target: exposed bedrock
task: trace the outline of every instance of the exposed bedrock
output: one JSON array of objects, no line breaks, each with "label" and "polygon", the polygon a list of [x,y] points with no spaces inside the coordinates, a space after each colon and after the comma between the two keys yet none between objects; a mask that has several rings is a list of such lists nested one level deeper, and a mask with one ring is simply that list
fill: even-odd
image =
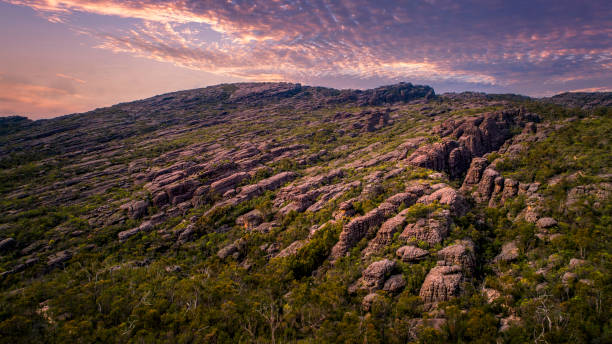
[{"label": "exposed bedrock", "polygon": [[499,149],[512,135],[512,128],[518,126],[524,126],[527,122],[539,120],[536,115],[523,113],[519,110],[488,113],[474,118],[458,120],[449,120],[441,124],[435,131],[439,136],[443,138],[441,142],[437,142],[420,147],[408,157],[408,161],[411,165],[447,172],[453,178],[458,177],[468,170],[472,159]]}]

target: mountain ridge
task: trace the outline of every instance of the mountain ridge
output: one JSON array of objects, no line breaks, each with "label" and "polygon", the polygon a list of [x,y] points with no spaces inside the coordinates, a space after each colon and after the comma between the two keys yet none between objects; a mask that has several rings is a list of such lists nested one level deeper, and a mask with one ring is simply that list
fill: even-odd
[{"label": "mountain ridge", "polygon": [[521,96],[468,93],[436,95],[431,87],[402,83],[369,90],[337,90],[284,83],[243,83],[180,91],[33,124],[19,117],[4,118],[0,147],[0,341],[15,342],[273,342],[446,342],[607,341],[610,310],[601,306],[610,300],[610,255],[612,176],[609,138],[612,134],[610,94],[564,94],[552,101]]}]

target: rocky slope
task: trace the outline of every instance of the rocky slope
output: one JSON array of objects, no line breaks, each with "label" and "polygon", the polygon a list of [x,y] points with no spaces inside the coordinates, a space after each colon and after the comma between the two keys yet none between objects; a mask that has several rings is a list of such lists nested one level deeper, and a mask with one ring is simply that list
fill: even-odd
[{"label": "rocky slope", "polygon": [[404,83],[367,90],[338,90],[284,83],[250,83],[222,85],[168,94],[85,113],[36,122],[17,117],[3,118],[0,142],[0,255],[1,298],[0,333],[1,341],[222,342],[306,342],[601,341],[609,337],[609,248],[612,177],[609,139],[612,127],[609,94],[581,94],[538,100],[518,96],[469,93],[436,95],[432,88]]}]

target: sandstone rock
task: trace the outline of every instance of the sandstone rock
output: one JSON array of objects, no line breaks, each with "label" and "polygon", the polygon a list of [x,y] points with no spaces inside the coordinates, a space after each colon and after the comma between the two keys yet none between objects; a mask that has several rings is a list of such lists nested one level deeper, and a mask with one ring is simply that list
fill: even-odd
[{"label": "sandstone rock", "polygon": [[419,294],[426,305],[431,305],[438,302],[447,301],[453,297],[458,296],[461,291],[461,284],[463,280],[462,268],[457,265],[452,266],[437,266],[431,269],[426,277]]},{"label": "sandstone rock", "polygon": [[61,265],[65,262],[72,258],[72,254],[71,252],[67,250],[63,250],[56,253],[48,257],[47,261],[47,265],[49,268],[56,267]]},{"label": "sandstone rock", "polygon": [[424,241],[430,245],[434,245],[442,242],[448,235],[450,227],[450,214],[448,210],[442,210],[428,215],[428,217],[419,219],[414,223],[408,224],[398,238],[404,241],[409,241],[413,240]]},{"label": "sandstone rock", "polygon": [[153,227],[153,225],[151,221],[145,221],[138,227],[133,228],[129,230],[123,231],[118,233],[118,239],[122,242],[128,239],[128,238],[137,234],[140,232],[146,231],[150,231]]},{"label": "sandstone rock", "polygon": [[222,194],[229,190],[234,188],[243,181],[252,177],[248,173],[244,172],[238,172],[229,176],[214,182],[210,186],[210,191],[218,194]]},{"label": "sandstone rock", "polygon": [[276,222],[264,222],[266,223],[262,223],[253,229],[253,231],[261,233],[268,233],[275,228],[279,227],[279,224]]},{"label": "sandstone rock", "polygon": [[255,209],[245,214],[240,216],[236,219],[236,223],[241,226],[246,230],[252,230],[263,222],[263,215],[260,210]]},{"label": "sandstone rock", "polygon": [[295,254],[303,247],[307,244],[307,242],[303,240],[297,240],[292,243],[276,255],[277,258],[287,257]]},{"label": "sandstone rock", "polygon": [[416,201],[419,203],[430,204],[436,201],[443,205],[447,205],[450,207],[452,215],[459,217],[465,215],[468,209],[468,204],[464,197],[451,187],[446,187],[435,191],[429,195],[423,196]]},{"label": "sandstone rock", "polygon": [[361,307],[362,306],[362,311],[368,312],[370,311],[372,306],[376,301],[377,300],[381,298],[381,296],[375,293],[371,293],[367,295],[366,295],[362,301]]},{"label": "sandstone rock", "polygon": [[570,285],[569,284],[577,279],[577,274],[568,271],[564,273],[561,279],[562,283],[566,286]]},{"label": "sandstone rock", "polygon": [[165,269],[166,272],[171,273],[175,272],[179,272],[181,271],[181,267],[177,265],[173,265],[169,266],[166,266]]},{"label": "sandstone rock", "polygon": [[394,234],[398,231],[404,227],[406,211],[406,209],[395,216],[387,220],[382,224],[375,237],[369,242],[367,247],[364,252],[366,256],[377,253],[392,242]]},{"label": "sandstone rock", "polygon": [[487,303],[491,303],[501,297],[501,293],[498,291],[494,289],[490,288],[484,288],[483,291],[483,293],[487,300]]},{"label": "sandstone rock", "polygon": [[500,176],[494,179],[494,187],[489,200],[488,207],[496,207],[500,205],[501,203],[501,199],[504,187],[504,183],[505,181],[504,177]]},{"label": "sandstone rock", "polygon": [[405,286],[406,282],[401,274],[397,274],[389,277],[389,278],[385,283],[383,287],[383,290],[393,293],[397,293],[401,291]]},{"label": "sandstone rock", "polygon": [[508,199],[509,199],[516,196],[518,193],[518,189],[519,183],[516,181],[512,179],[505,179],[504,183],[502,196],[501,199],[503,205]]},{"label": "sandstone rock", "polygon": [[518,259],[519,255],[519,250],[516,241],[512,241],[507,243],[506,243],[502,246],[502,250],[500,254],[499,254],[494,258],[494,262],[509,262]]},{"label": "sandstone rock", "polygon": [[156,193],[153,197],[153,203],[156,207],[160,208],[169,202],[169,200],[168,196],[166,192],[161,191],[161,192]]},{"label": "sandstone rock", "polygon": [[127,211],[130,218],[135,219],[141,218],[146,212],[147,209],[149,205],[148,201],[144,200],[137,200],[139,201],[135,201],[129,202],[120,206],[120,209],[126,210]]},{"label": "sandstone rock", "polygon": [[495,188],[495,180],[500,177],[499,172],[491,168],[487,168],[483,173],[480,181],[478,184],[477,190],[474,194],[474,199],[479,203],[488,203]]},{"label": "sandstone rock", "polygon": [[586,264],[586,260],[574,258],[572,258],[569,263],[568,267],[571,269],[575,269],[577,267],[584,266],[582,265]]},{"label": "sandstone rock", "polygon": [[407,160],[409,164],[420,167],[441,171],[445,171],[448,166],[448,156],[452,150],[459,147],[459,144],[453,140],[446,140],[441,142],[437,142],[429,145],[422,146],[409,156]]},{"label": "sandstone rock", "polygon": [[482,177],[482,174],[488,165],[488,162],[486,158],[474,158],[471,163],[463,183],[461,189],[463,191],[469,191],[474,187],[478,185]]},{"label": "sandstone rock", "polygon": [[239,259],[242,255],[243,251],[246,247],[246,239],[241,238],[228,245],[224,247],[218,251],[217,256],[222,259],[225,259],[230,256],[234,257],[235,259]]},{"label": "sandstone rock", "polygon": [[395,267],[395,262],[387,259],[384,259],[379,261],[371,263],[362,273],[362,277],[352,286],[350,292],[359,289],[365,289],[371,292],[381,289],[383,286],[387,275],[391,273]]},{"label": "sandstone rock", "polygon": [[362,216],[355,218],[343,227],[339,240],[332,249],[331,257],[335,259],[339,258],[345,255],[347,251],[363,238],[371,229],[383,223],[385,219],[394,213],[401,204],[412,205],[410,204],[416,197],[416,193],[412,191],[394,195],[390,197],[376,208]]},{"label": "sandstone rock", "polygon": [[414,246],[402,246],[396,251],[396,255],[404,262],[412,262],[420,260],[425,258],[430,253],[427,251]]},{"label": "sandstone rock", "polygon": [[13,238],[7,238],[1,241],[0,242],[0,252],[4,252],[8,251],[12,249],[16,246],[16,240]]},{"label": "sandstone rock", "polygon": [[347,251],[366,235],[369,229],[380,224],[384,218],[382,213],[377,207],[364,215],[353,219],[348,224],[344,225],[342,232],[341,232],[339,240],[332,249],[331,257],[339,258],[345,255]]},{"label": "sandstone rock", "polygon": [[505,332],[509,330],[512,326],[519,326],[521,322],[521,318],[518,317],[514,315],[510,315],[510,316],[501,319],[500,322],[500,332]]},{"label": "sandstone rock", "polygon": [[536,224],[537,226],[538,227],[542,229],[553,227],[557,225],[557,221],[554,219],[550,217],[545,217],[537,220]]},{"label": "sandstone rock", "polygon": [[471,240],[462,240],[457,243],[453,245],[448,246],[438,252],[438,256],[445,262],[445,265],[458,265],[462,267],[466,272],[473,272],[475,265],[475,260],[474,245]]},{"label": "sandstone rock", "polygon": [[467,148],[460,146],[450,151],[448,158],[448,171],[451,178],[455,178],[458,177],[469,168],[472,157],[471,152]]},{"label": "sandstone rock", "polygon": [[183,244],[188,242],[192,240],[196,233],[196,229],[194,225],[190,224],[179,234],[177,242],[180,244]]},{"label": "sandstone rock", "polygon": [[592,202],[594,207],[598,208],[612,196],[612,183],[606,182],[595,184],[583,185],[572,188],[567,195],[565,206],[568,209],[576,209],[578,204]]}]

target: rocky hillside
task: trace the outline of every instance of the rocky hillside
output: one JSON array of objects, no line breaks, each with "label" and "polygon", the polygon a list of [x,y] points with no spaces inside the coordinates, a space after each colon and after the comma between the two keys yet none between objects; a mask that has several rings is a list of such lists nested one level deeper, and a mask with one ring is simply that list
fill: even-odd
[{"label": "rocky hillside", "polygon": [[436,95],[431,87],[403,83],[364,91],[331,89],[284,83],[242,83],[178,92],[50,120],[32,121],[19,117],[0,118],[0,342],[114,342],[231,343],[340,342],[344,343],[553,342],[601,343],[612,341],[610,325],[611,279],[612,189],[612,96],[608,94],[566,94],[546,99],[474,93]]}]

